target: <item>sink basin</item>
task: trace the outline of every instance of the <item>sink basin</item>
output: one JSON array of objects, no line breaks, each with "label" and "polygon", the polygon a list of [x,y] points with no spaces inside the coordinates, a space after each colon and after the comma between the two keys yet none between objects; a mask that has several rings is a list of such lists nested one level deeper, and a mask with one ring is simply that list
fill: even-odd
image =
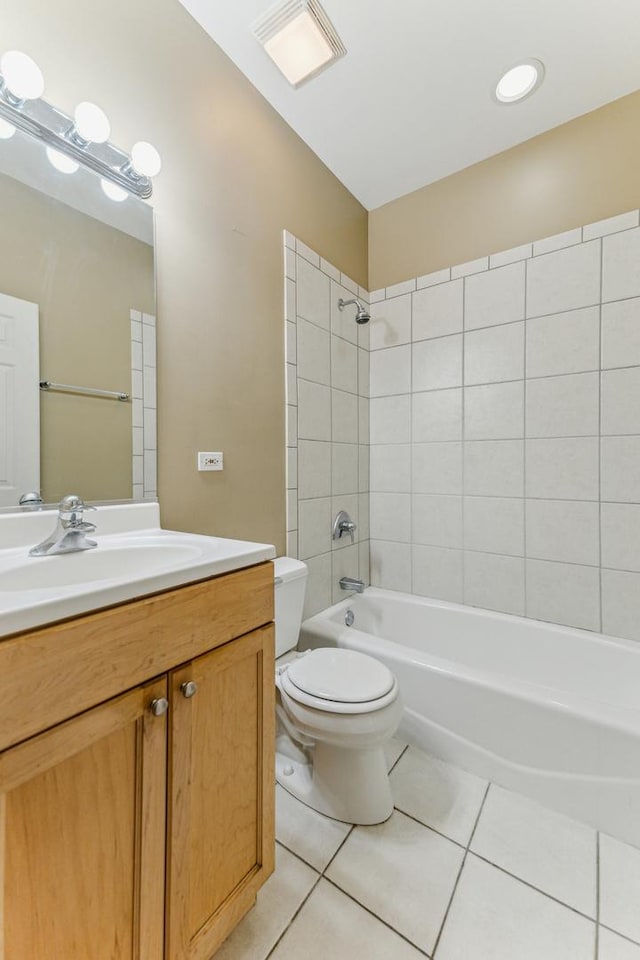
[{"label": "sink basin", "polygon": [[275,549],[271,545],[165,530],[159,527],[159,509],[157,503],[102,506],[93,517],[99,528],[92,536],[99,545],[93,550],[46,557],[29,557],[29,548],[48,534],[55,525],[56,512],[48,511],[33,515],[0,516],[0,542],[13,544],[9,549],[0,549],[0,637],[89,611],[235,570],[275,558]]}]

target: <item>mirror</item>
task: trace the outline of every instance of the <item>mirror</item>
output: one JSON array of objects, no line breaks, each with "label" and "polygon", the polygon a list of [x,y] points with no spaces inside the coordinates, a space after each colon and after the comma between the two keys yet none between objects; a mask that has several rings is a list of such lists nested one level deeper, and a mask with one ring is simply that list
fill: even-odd
[{"label": "mirror", "polygon": [[[71,491],[91,502],[156,496],[156,403],[155,292],[152,208],[132,195],[118,203],[104,195],[99,178],[83,166],[70,175],[53,168],[42,143],[19,131],[9,139],[0,139],[0,473],[0,507],[17,506],[21,494],[37,489],[46,503],[53,503]],[[52,384],[47,390],[40,387],[40,380]],[[105,391],[116,396],[105,396],[93,391]]]}]

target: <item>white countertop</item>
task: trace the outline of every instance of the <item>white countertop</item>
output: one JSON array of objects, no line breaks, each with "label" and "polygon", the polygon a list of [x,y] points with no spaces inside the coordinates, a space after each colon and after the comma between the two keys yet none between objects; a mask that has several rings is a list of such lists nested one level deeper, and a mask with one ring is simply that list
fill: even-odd
[{"label": "white countertop", "polygon": [[150,502],[101,506],[85,516],[98,527],[89,537],[98,543],[96,549],[51,557],[29,557],[29,549],[52,533],[57,520],[57,510],[0,514],[0,637],[206,578],[229,572],[275,558],[275,549],[272,545],[164,530],[160,527],[159,504]]}]

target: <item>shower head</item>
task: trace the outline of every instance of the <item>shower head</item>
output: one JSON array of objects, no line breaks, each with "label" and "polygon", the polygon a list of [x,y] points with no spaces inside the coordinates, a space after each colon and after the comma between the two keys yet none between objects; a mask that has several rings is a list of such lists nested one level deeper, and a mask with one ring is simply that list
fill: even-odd
[{"label": "shower head", "polygon": [[338,301],[338,306],[341,311],[348,305],[355,304],[357,308],[355,319],[358,324],[367,324],[371,318],[368,310],[359,299],[355,298],[345,301],[342,297]]}]

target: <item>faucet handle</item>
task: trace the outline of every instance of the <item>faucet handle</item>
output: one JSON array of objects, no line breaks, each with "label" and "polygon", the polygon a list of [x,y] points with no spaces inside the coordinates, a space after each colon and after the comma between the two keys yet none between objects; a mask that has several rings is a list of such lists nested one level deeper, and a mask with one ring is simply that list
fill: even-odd
[{"label": "faucet handle", "polygon": [[352,520],[346,511],[341,510],[336,516],[333,525],[332,538],[335,540],[340,539],[346,532],[350,535],[352,544],[354,541],[354,537],[357,527],[356,523]]},{"label": "faucet handle", "polygon": [[59,515],[61,520],[73,522],[77,522],[85,510],[97,510],[95,506],[89,504],[85,504],[83,500],[79,495],[73,494],[69,494],[62,498],[59,505]]}]

